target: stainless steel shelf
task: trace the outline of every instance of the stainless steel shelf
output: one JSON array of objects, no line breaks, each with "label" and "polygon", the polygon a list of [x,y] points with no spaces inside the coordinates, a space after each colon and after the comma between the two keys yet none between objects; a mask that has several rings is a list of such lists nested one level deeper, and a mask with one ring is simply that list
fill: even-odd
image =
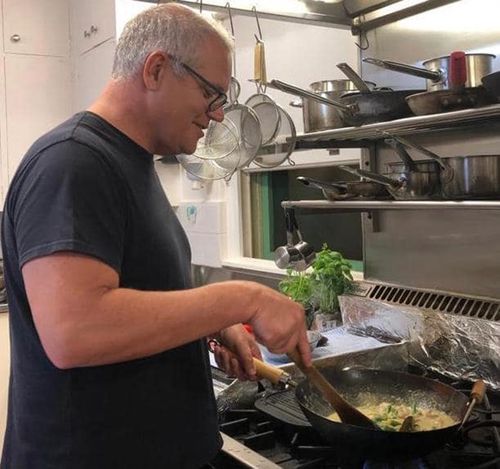
[{"label": "stainless steel shelf", "polygon": [[325,142],[348,140],[375,140],[386,138],[383,134],[384,131],[396,135],[402,135],[434,130],[453,129],[459,126],[476,125],[484,125],[484,123],[491,121],[500,122],[500,103],[479,108],[468,109],[437,114],[404,118],[391,121],[365,125],[357,127],[347,127],[336,129],[301,134],[297,135],[297,149],[300,149],[302,143],[327,141]]},{"label": "stainless steel shelf", "polygon": [[376,210],[448,210],[452,209],[457,210],[500,210],[500,201],[474,201],[470,200],[464,201],[380,201],[370,200],[364,201],[360,200],[340,201],[314,200],[302,200],[298,201],[282,201],[280,205],[284,208],[293,208],[314,209],[336,211],[351,211],[368,212]]}]

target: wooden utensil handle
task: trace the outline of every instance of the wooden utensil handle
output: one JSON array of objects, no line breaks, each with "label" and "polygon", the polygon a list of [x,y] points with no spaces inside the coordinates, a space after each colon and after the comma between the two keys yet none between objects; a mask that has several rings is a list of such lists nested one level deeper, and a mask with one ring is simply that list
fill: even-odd
[{"label": "wooden utensil handle", "polygon": [[470,394],[471,398],[476,399],[476,403],[481,403],[484,397],[486,390],[486,385],[484,381],[482,380],[477,380],[474,384]]},{"label": "wooden utensil handle", "polygon": [[278,368],[268,364],[256,358],[253,358],[254,364],[256,369],[257,377],[269,380],[272,384],[278,384],[283,381],[283,377],[287,373],[279,368]]},{"label": "wooden utensil handle", "polygon": [[341,403],[338,394],[333,390],[330,384],[318,370],[314,367],[309,367],[305,366],[299,353],[296,349],[287,353],[288,355],[302,372],[310,381],[314,386],[316,386],[332,405],[335,403]]}]

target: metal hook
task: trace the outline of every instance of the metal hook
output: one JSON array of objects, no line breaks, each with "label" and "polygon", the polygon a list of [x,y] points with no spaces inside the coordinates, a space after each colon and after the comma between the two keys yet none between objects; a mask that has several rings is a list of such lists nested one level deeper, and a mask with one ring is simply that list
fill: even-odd
[{"label": "metal hook", "polygon": [[[225,5],[225,6],[228,10],[229,19],[230,23],[232,38],[233,36],[233,41],[235,41],[235,32],[233,23],[232,12],[231,7],[229,2],[228,1]],[[233,77],[236,77],[236,49],[234,45],[233,46],[233,52],[232,56],[233,68]]]},{"label": "metal hook", "polygon": [[235,36],[234,27],[233,23],[231,7],[229,2],[227,2],[224,7],[228,9],[229,20],[230,22],[231,32],[234,39]]},{"label": "metal hook", "polygon": [[[359,35],[360,37],[360,44],[359,44],[355,42],[355,44],[360,50],[364,50],[363,51],[368,49],[370,45],[369,42],[367,35],[367,34],[365,31],[361,30]],[[365,45],[363,45],[363,40],[365,43]]]},{"label": "metal hook", "polygon": [[252,10],[254,13],[256,21],[259,34],[259,38],[256,36],[255,36],[257,40],[258,41],[262,42],[263,40],[262,30],[261,29],[259,20],[256,8],[254,5],[252,8]]}]

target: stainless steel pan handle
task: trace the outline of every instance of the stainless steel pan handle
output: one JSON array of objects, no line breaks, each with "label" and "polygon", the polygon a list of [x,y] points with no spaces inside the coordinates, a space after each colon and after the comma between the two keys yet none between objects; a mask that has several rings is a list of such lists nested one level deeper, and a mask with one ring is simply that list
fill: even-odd
[{"label": "stainless steel pan handle", "polygon": [[382,68],[423,78],[429,79],[435,82],[443,81],[443,73],[440,71],[434,71],[401,63],[390,61],[373,58],[364,58],[363,62],[378,66]]},{"label": "stainless steel pan handle", "polygon": [[422,146],[412,142],[400,136],[395,136],[389,133],[384,131],[383,134],[389,138],[394,140],[399,143],[407,147],[418,151],[428,157],[437,162],[441,168],[444,174],[442,174],[445,180],[451,180],[453,177],[453,170],[444,158],[441,157],[435,153]]},{"label": "stainless steel pan handle", "polygon": [[346,63],[340,63],[336,65],[354,84],[359,91],[365,93],[371,93],[371,90],[365,81]]},{"label": "stainless steel pan handle", "polygon": [[274,79],[267,83],[268,87],[276,89],[288,93],[305,98],[311,99],[321,103],[333,106],[338,108],[345,112],[351,113],[355,112],[357,107],[352,105],[347,106],[341,103],[321,96],[312,92],[303,89],[282,81]]},{"label": "stainless steel pan handle", "polygon": [[360,169],[355,169],[348,166],[341,165],[339,168],[357,176],[365,178],[379,183],[393,189],[397,189],[401,187],[401,183],[394,179],[379,174],[364,170]]}]

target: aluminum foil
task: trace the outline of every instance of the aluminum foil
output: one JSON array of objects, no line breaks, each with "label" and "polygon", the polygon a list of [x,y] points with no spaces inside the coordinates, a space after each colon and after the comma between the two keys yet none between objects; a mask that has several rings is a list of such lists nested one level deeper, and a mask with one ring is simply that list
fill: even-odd
[{"label": "aluminum foil", "polygon": [[455,379],[471,381],[482,379],[493,389],[500,390],[500,323],[476,318],[431,311],[400,305],[394,305],[371,299],[357,296],[344,295],[339,298],[344,326],[353,333],[391,342],[408,341],[408,347],[410,363]]}]

